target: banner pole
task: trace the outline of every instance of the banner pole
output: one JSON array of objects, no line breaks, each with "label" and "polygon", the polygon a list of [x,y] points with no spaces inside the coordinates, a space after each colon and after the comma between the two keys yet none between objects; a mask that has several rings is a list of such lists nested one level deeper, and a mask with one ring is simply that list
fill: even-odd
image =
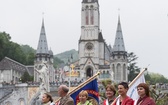
[{"label": "banner pole", "polygon": [[132,85],[132,83],[133,85],[135,81],[148,69],[146,68],[144,68],[134,79],[129,85],[130,88]]}]

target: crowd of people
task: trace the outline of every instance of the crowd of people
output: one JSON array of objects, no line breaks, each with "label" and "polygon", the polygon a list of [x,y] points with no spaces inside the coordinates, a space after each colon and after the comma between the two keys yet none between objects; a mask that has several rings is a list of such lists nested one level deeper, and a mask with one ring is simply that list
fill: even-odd
[{"label": "crowd of people", "polygon": [[[137,86],[137,90],[139,97],[139,99],[138,100],[134,100],[128,96],[127,97],[127,92],[129,88],[128,83],[124,82],[122,82],[118,84],[118,90],[117,92],[113,85],[107,85],[105,89],[106,89],[105,95],[106,93],[106,98],[103,102],[102,105],[156,105],[155,100],[150,97],[149,90],[149,86],[145,83],[141,83]],[[68,95],[69,89],[66,85],[60,85],[58,89],[58,95],[60,98],[60,100],[56,102],[53,102],[52,96],[50,94],[46,93],[43,94],[42,101],[42,105],[74,105],[74,101],[70,95]],[[87,91],[86,90],[82,90],[79,94],[79,103],[78,101],[77,105],[98,105],[93,101],[89,100],[89,96]],[[118,95],[117,97],[116,94],[118,91]]]}]

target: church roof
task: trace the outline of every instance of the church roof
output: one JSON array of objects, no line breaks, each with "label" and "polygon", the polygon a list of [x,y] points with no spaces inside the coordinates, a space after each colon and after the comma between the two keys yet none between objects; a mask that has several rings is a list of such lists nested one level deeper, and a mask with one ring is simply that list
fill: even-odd
[{"label": "church roof", "polygon": [[121,26],[120,19],[120,15],[118,18],[118,23],[117,30],[116,34],[115,41],[113,48],[114,53],[116,51],[125,51],[124,39],[123,38]]},{"label": "church roof", "polygon": [[0,63],[0,70],[12,70],[10,69],[16,70],[20,72],[23,72],[23,74],[26,70],[27,72],[27,70],[26,66],[22,64],[7,57],[5,57]]},{"label": "church roof", "polygon": [[38,48],[37,49],[36,54],[40,53],[41,54],[48,54],[49,52],[48,51],[48,47],[46,35],[45,31],[44,22],[44,18],[42,21],[42,24],[40,36],[38,44]]}]

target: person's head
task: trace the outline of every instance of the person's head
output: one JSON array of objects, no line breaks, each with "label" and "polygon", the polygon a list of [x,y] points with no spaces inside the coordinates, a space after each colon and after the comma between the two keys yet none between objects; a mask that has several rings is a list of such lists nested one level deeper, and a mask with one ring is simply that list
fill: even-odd
[{"label": "person's head", "polygon": [[67,86],[65,85],[60,85],[58,89],[58,94],[60,97],[64,97],[66,94],[67,96],[67,94],[69,90]]},{"label": "person's head", "polygon": [[112,98],[114,95],[115,97],[116,91],[113,85],[107,85],[106,88],[106,94],[107,98]]},{"label": "person's head", "polygon": [[82,90],[79,94],[79,99],[81,103],[85,103],[88,98],[88,92],[84,90]]},{"label": "person's head", "polygon": [[151,96],[149,94],[149,86],[145,83],[140,83],[137,87],[138,94],[140,97],[149,96],[147,97]]},{"label": "person's head", "polygon": [[122,96],[126,95],[129,88],[128,85],[128,83],[124,82],[122,82],[118,84],[118,94]]},{"label": "person's head", "polygon": [[42,97],[42,103],[47,103],[50,102],[48,101],[53,102],[52,96],[49,94],[48,93],[44,93]]}]

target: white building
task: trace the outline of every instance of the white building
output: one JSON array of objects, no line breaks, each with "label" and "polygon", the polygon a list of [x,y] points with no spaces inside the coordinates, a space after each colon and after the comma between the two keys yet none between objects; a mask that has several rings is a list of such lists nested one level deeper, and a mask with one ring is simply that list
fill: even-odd
[{"label": "white building", "polygon": [[101,71],[101,75],[99,76],[99,80],[110,79],[117,82],[124,81],[128,81],[127,64],[127,53],[125,50],[124,42],[120,21],[120,16],[118,19],[118,24],[116,34],[115,42],[113,48],[111,48],[111,46],[106,44],[105,40],[104,40],[102,32],[100,30],[100,18],[99,5],[98,0],[83,0],[82,2],[81,15],[81,35],[79,41],[78,49],[79,53],[79,60],[73,63],[75,66],[75,70],[81,73],[76,77],[72,77],[75,78],[85,79],[92,76],[99,71]]},{"label": "white building", "polygon": [[[0,83],[15,83],[13,84],[20,82],[21,76],[27,71],[31,76],[30,72],[33,72],[30,70],[32,69],[28,69],[28,67],[22,64],[7,57],[4,58],[4,59],[0,61]],[[29,66],[29,68],[32,68],[30,66]]]}]

